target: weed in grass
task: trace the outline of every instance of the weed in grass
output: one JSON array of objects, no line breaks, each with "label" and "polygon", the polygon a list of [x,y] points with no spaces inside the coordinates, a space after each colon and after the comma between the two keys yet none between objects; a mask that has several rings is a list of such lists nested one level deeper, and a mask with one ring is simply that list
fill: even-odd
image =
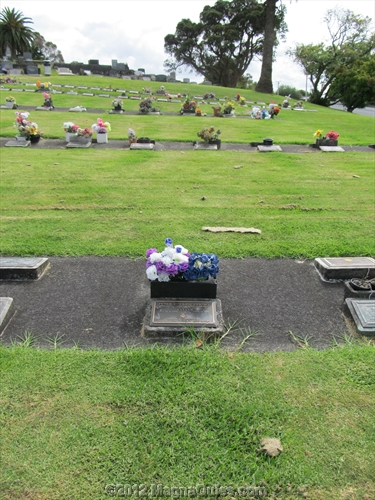
[{"label": "weed in grass", "polygon": [[50,337],[46,339],[48,343],[50,343],[53,349],[55,350],[59,347],[61,347],[64,342],[63,337],[65,336],[64,334],[60,335],[56,334],[54,337]]},{"label": "weed in grass", "polygon": [[311,340],[311,336],[306,335],[304,337],[296,335],[291,331],[289,331],[289,333],[292,339],[298,347],[305,350],[307,349],[311,349],[311,346],[309,342]]},{"label": "weed in grass", "polygon": [[27,330],[22,334],[17,336],[17,340],[13,342],[15,346],[16,345],[22,347],[35,347],[39,338],[40,337]]}]

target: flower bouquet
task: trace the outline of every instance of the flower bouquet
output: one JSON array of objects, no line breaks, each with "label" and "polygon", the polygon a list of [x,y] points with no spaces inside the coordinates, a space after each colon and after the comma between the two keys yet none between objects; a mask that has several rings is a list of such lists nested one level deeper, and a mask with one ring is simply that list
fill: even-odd
[{"label": "flower bouquet", "polygon": [[43,134],[39,129],[37,124],[28,120],[29,114],[28,112],[16,112],[16,118],[15,127],[17,128],[19,136],[20,137],[24,138],[24,140],[29,140],[33,143],[37,143]]},{"label": "flower bouquet", "polygon": [[44,107],[52,109],[54,108],[52,100],[49,93],[45,92],[43,92],[44,101],[43,106]]},{"label": "flower bouquet", "polygon": [[107,134],[111,131],[111,127],[109,122],[103,122],[102,118],[97,118],[97,123],[93,124],[91,128],[92,128],[93,132],[97,134],[97,142],[100,143],[104,143],[108,142],[108,138]]},{"label": "flower bouquet", "polygon": [[11,96],[7,96],[5,99],[5,106],[9,109],[16,109],[17,107],[16,100],[15,98]]},{"label": "flower bouquet", "polygon": [[66,142],[70,142],[70,139],[73,137],[77,136],[77,131],[79,128],[80,127],[72,122],[64,122],[63,127],[64,130],[66,135]]},{"label": "flower bouquet", "polygon": [[115,111],[123,111],[123,100],[119,98],[117,98],[112,101],[112,105]]},{"label": "flower bouquet", "polygon": [[225,102],[223,111],[223,115],[226,116],[234,116],[235,105],[236,104],[232,101],[229,100]]},{"label": "flower bouquet", "polygon": [[129,128],[128,131],[128,138],[130,143],[134,143],[137,142],[137,136],[135,131],[131,128]]},{"label": "flower bouquet", "polygon": [[153,101],[153,97],[149,97],[140,102],[139,106],[139,110],[141,114],[155,113],[159,113],[160,109],[155,107]]},{"label": "flower bouquet", "polygon": [[334,131],[333,130],[329,132],[324,136],[322,130],[318,129],[314,134],[314,136],[316,139],[316,146],[337,146],[338,142],[337,140],[340,134]]},{"label": "flower bouquet", "polygon": [[146,253],[147,260],[146,267],[146,274],[150,281],[151,298],[173,298],[216,299],[217,286],[216,277],[219,271],[217,256],[213,254],[197,253],[189,253],[186,248],[180,245],[172,246],[172,240],[167,237],[165,250],[160,253],[154,248],[149,249]]},{"label": "flower bouquet", "polygon": [[219,129],[215,131],[215,129],[212,125],[211,127],[200,130],[197,134],[197,136],[201,138],[205,143],[212,144],[217,144],[218,148],[219,150],[220,148],[221,141],[219,138],[220,133],[221,135],[221,131]]},{"label": "flower bouquet", "polygon": [[186,96],[186,98],[181,107],[180,114],[189,113],[195,113],[197,106],[197,105],[196,101],[192,100],[190,100],[189,96]]}]

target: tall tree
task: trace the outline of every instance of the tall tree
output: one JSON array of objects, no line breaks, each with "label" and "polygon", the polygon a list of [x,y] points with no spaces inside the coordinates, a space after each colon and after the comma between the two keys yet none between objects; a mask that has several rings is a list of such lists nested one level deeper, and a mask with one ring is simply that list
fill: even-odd
[{"label": "tall tree", "polygon": [[58,50],[56,44],[49,41],[47,42],[41,34],[36,32],[33,43],[31,48],[32,58],[38,60],[44,59],[50,61],[52,65],[55,64],[63,64],[64,60],[63,56],[60,50]]},{"label": "tall tree", "polygon": [[336,9],[327,11],[325,20],[331,39],[331,44],[326,46],[322,43],[315,45],[297,44],[295,48],[288,51],[289,55],[300,65],[308,76],[312,85],[312,92],[309,99],[313,103],[327,106],[333,102],[337,102],[340,98],[335,90],[339,86],[332,86],[336,78],[341,74],[347,73],[351,68],[355,68],[359,60],[365,61],[373,52],[375,48],[375,33],[371,32],[371,19],[354,13],[349,10]]},{"label": "tall tree", "polygon": [[5,7],[0,14],[0,55],[2,58],[5,54],[8,46],[10,50],[12,59],[16,58],[17,55],[29,50],[34,38],[34,30],[26,25],[33,23],[31,19],[22,15],[24,14],[14,9],[10,9],[9,7]]},{"label": "tall tree", "polygon": [[[173,57],[165,62],[165,67],[170,70],[183,66],[188,66],[215,84],[235,88],[240,78],[247,70],[254,56],[261,53],[263,46],[264,20],[264,4],[259,3],[255,0],[234,0],[230,2],[223,0],[219,0],[212,6],[205,6],[200,16],[200,23],[195,23],[188,19],[184,19],[178,23],[175,34],[170,34],[165,37],[165,52]],[[277,16],[277,24],[280,29],[284,17]]]},{"label": "tall tree", "polygon": [[265,24],[264,39],[262,55],[262,64],[260,77],[255,89],[256,91],[264,93],[273,93],[272,73],[272,69],[274,54],[274,49],[278,42],[277,39],[277,30],[281,33],[282,38],[287,29],[286,25],[284,24],[281,30],[278,24],[278,20],[281,16],[283,21],[285,14],[285,6],[277,5],[278,0],[265,0]]},{"label": "tall tree", "polygon": [[279,0],[266,0],[265,5],[265,27],[263,48],[262,55],[262,64],[260,77],[255,89],[256,91],[264,93],[273,93],[272,72],[273,54],[276,38],[275,26],[276,10],[276,5]]}]

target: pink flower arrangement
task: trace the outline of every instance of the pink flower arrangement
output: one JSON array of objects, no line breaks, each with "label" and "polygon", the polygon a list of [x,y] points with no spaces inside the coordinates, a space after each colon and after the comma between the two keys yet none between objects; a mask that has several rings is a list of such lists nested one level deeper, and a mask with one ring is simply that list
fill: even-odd
[{"label": "pink flower arrangement", "polygon": [[43,92],[43,96],[45,100],[49,99],[50,98],[50,94],[45,92]]},{"label": "pink flower arrangement", "polygon": [[330,140],[337,140],[339,136],[339,133],[336,133],[336,132],[332,130],[333,131],[331,131],[326,134],[326,138]]},{"label": "pink flower arrangement", "polygon": [[109,122],[104,122],[101,118],[97,118],[97,123],[92,125],[92,128],[95,133],[99,134],[103,134],[108,132],[111,131],[111,127]]}]

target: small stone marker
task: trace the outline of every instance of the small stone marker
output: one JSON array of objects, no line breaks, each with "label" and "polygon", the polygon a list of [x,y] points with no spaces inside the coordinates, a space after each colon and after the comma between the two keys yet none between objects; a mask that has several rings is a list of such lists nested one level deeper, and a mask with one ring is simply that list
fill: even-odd
[{"label": "small stone marker", "polygon": [[220,299],[151,299],[151,304],[146,315],[142,331],[142,336],[147,338],[160,337],[175,337],[180,334],[187,331],[188,327],[194,327],[195,331],[201,333],[206,339],[213,338],[217,335],[223,333],[223,327],[221,303]]},{"label": "small stone marker", "polygon": [[194,149],[197,150],[217,150],[218,148],[217,144],[210,144],[203,142],[198,142],[194,145]]},{"label": "small stone marker", "polygon": [[5,146],[10,147],[26,147],[30,145],[30,141],[28,140],[20,141],[22,140],[13,139],[15,140],[11,140],[5,143]]},{"label": "small stone marker", "polygon": [[13,299],[9,297],[0,297],[0,333],[2,333],[12,317],[14,313],[14,306]]},{"label": "small stone marker", "polygon": [[68,148],[87,148],[91,146],[91,139],[87,139],[86,141],[82,140],[85,138],[74,136],[69,140],[71,141],[66,144],[67,149]]},{"label": "small stone marker", "polygon": [[280,146],[274,145],[270,146],[258,145],[257,147],[260,152],[267,152],[282,151],[282,150]]},{"label": "small stone marker", "polygon": [[65,94],[70,95],[78,95],[78,92],[73,91],[69,91]]},{"label": "small stone marker", "polygon": [[254,228],[233,227],[202,227],[202,230],[216,233],[217,232],[229,232],[248,233],[261,234],[261,230]]},{"label": "small stone marker", "polygon": [[50,111],[54,108],[51,107],[39,106],[34,109],[37,111]]},{"label": "small stone marker", "polygon": [[357,333],[364,335],[368,335],[370,336],[375,335],[375,300],[364,300],[349,298],[348,297],[345,301],[348,308],[356,325]]},{"label": "small stone marker", "polygon": [[319,146],[320,150],[324,152],[345,152],[343,148],[339,146]]},{"label": "small stone marker", "polygon": [[94,94],[92,93],[85,92],[81,94],[84,96],[94,96]]},{"label": "small stone marker", "polygon": [[314,264],[323,281],[334,280],[345,280],[355,278],[362,278],[366,277],[371,278],[375,277],[375,259],[368,257],[339,257],[337,258],[316,258]]},{"label": "small stone marker", "polygon": [[22,280],[39,279],[50,266],[48,258],[32,258],[10,257],[0,257],[0,280]]},{"label": "small stone marker", "polygon": [[130,146],[130,150],[154,150],[154,144],[152,143],[131,143]]},{"label": "small stone marker", "polygon": [[104,97],[108,98],[111,96],[108,94],[99,94],[98,97]]}]

